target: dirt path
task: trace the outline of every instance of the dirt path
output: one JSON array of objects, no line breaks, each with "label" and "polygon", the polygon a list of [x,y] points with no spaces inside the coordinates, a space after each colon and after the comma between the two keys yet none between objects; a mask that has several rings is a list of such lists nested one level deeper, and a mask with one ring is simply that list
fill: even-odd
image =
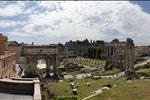
[{"label": "dirt path", "polygon": [[104,89],[108,89],[106,90],[111,89],[107,87],[103,87],[97,90],[92,92],[92,94],[82,99],[83,100],[88,100],[88,99],[93,97],[103,92]]},{"label": "dirt path", "polygon": [[82,99],[82,100],[86,100],[99,94],[102,93],[102,89],[99,89],[95,91],[94,90],[94,94],[88,96]]},{"label": "dirt path", "polygon": [[137,64],[134,65],[134,68],[136,68],[140,66],[142,66],[146,64],[148,63],[146,62],[150,62],[150,58],[147,59],[147,60],[141,63]]}]

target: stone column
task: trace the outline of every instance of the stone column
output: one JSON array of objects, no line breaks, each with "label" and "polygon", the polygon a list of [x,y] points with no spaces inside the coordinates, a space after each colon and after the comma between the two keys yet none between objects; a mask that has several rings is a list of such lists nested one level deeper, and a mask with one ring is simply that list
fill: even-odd
[{"label": "stone column", "polygon": [[46,77],[49,78],[50,78],[50,60],[49,56],[46,60]]},{"label": "stone column", "polygon": [[58,71],[56,61],[56,55],[53,55],[51,59],[52,60],[53,70],[53,75],[54,73],[53,77],[56,79],[58,79]]},{"label": "stone column", "polygon": [[26,64],[30,64],[30,60],[31,62],[30,58],[31,57],[26,57]]},{"label": "stone column", "polygon": [[129,39],[127,39],[126,48],[126,67],[127,71],[134,71],[134,60],[135,58],[134,55],[135,57],[134,52],[134,45],[133,40]]}]

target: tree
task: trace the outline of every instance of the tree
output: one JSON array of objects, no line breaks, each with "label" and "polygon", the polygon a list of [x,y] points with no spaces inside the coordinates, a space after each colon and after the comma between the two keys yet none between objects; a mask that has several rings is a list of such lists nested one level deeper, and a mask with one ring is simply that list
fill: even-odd
[{"label": "tree", "polygon": [[41,76],[39,74],[39,71],[37,67],[35,66],[37,65],[31,64],[29,65],[27,65],[25,69],[25,77],[29,78],[33,78]]}]

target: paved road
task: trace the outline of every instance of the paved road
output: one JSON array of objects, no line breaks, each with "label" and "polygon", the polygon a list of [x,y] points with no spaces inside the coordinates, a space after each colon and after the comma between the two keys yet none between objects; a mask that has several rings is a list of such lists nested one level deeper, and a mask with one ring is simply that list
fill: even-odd
[{"label": "paved road", "polygon": [[33,96],[31,95],[24,95],[10,94],[4,93],[0,93],[0,100],[33,100]]},{"label": "paved road", "polygon": [[150,62],[150,58],[147,59],[147,60],[141,63],[137,64],[134,65],[134,68],[136,68],[140,66],[142,66],[146,64],[148,63],[146,62]]}]

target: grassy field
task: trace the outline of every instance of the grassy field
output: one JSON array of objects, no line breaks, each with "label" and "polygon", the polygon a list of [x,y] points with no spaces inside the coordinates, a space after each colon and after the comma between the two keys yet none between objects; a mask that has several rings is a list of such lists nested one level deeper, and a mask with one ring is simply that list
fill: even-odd
[{"label": "grassy field", "polygon": [[96,96],[88,100],[150,100],[150,87],[149,89],[150,84],[150,80],[146,79],[148,80],[144,79],[146,80],[135,80],[129,83],[127,82],[123,82],[123,83],[116,86],[109,90],[105,90],[103,93]]},{"label": "grassy field", "polygon": [[[122,83],[123,82],[122,80],[118,80],[104,79],[95,80],[91,79],[80,79],[82,80],[77,80],[79,83],[79,87],[77,89],[79,98],[81,99],[91,94],[91,92],[96,91],[94,90],[100,89],[103,85],[108,84],[117,84],[117,85]],[[50,87],[53,92],[56,96],[72,96],[72,90],[69,84],[69,82],[64,81],[60,83],[50,83],[49,82],[48,87]],[[90,86],[89,87],[85,84],[88,82],[90,83]]]},{"label": "grassy field", "polygon": [[144,73],[148,75],[150,75],[150,68],[146,68],[144,69],[140,69],[135,72],[139,73]]},{"label": "grassy field", "polygon": [[108,75],[115,74],[121,72],[121,70],[119,68],[113,67],[111,70],[103,72],[102,76],[103,75]]}]

